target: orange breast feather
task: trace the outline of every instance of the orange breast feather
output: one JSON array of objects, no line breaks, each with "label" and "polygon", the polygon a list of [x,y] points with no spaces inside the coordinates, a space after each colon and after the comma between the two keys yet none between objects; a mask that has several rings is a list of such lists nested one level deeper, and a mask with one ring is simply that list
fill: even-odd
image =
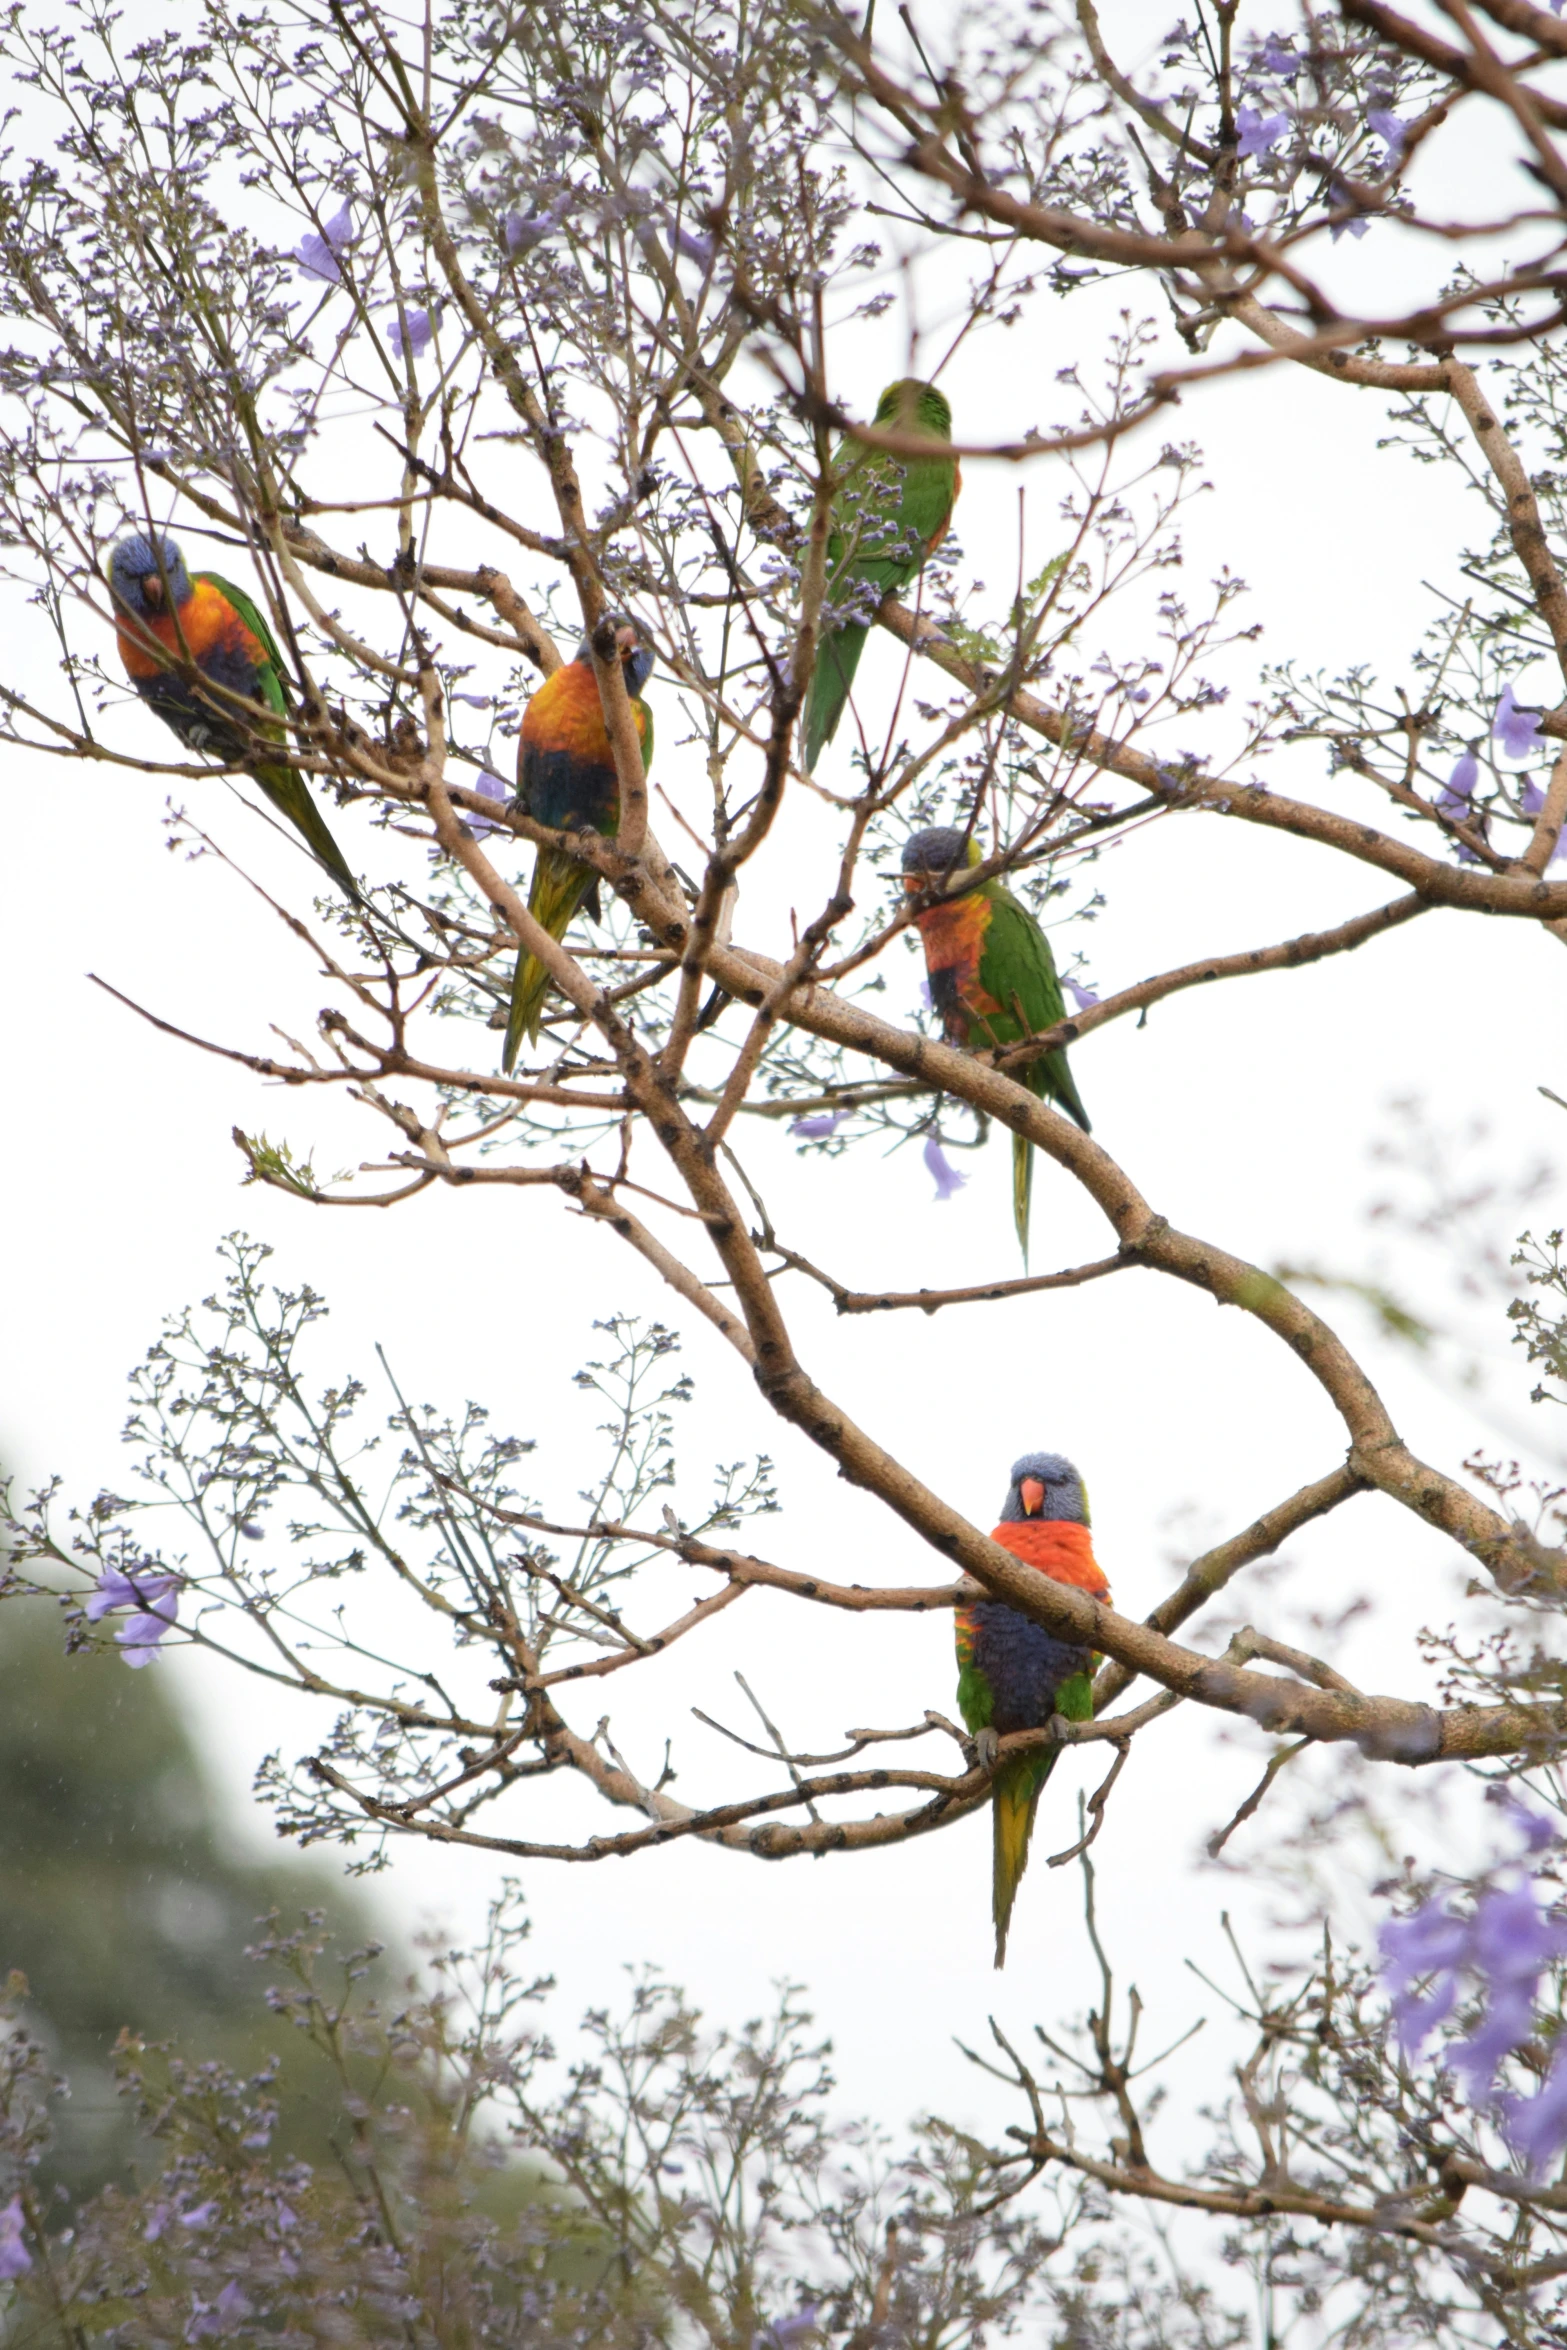
[{"label": "orange breast feather", "polygon": [[994,1015],[1003,1008],[979,985],[978,968],[991,915],[990,903],[978,893],[949,900],[917,915],[932,986],[940,974],[950,972],[963,1003],[973,1014]]},{"label": "orange breast feather", "polygon": [[[523,718],[523,739],[541,749],[565,751],[586,763],[613,762],[596,679],[590,665],[574,660],[555,672],[531,697]],[[639,740],[645,744],[648,713],[644,704],[633,700],[632,711]]]},{"label": "orange breast feather", "polygon": [[1094,1555],[1090,1528],[1075,1522],[1030,1519],[1000,1524],[992,1530],[992,1539],[1019,1559],[1063,1583],[1083,1589],[1096,1598],[1109,1600],[1109,1585]]},{"label": "orange breast feather", "polygon": [[[221,591],[209,581],[196,580],[191,596],[176,617],[166,611],[150,617],[142,626],[178,661],[183,651],[199,665],[215,649],[232,650],[237,657],[261,668],[266,662],[266,652]],[[134,679],[162,675],[167,667],[146,646],[121,628],[117,633],[120,653],[128,675]]]}]

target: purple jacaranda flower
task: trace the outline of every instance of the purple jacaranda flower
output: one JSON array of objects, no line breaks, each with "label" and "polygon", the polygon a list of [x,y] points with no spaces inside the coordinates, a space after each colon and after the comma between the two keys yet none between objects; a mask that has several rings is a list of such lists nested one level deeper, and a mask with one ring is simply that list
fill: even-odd
[{"label": "purple jacaranda flower", "polygon": [[1264,117],[1258,109],[1242,106],[1236,115],[1237,143],[1237,156],[1242,159],[1265,154],[1287,134],[1291,126],[1288,114],[1280,113]]},{"label": "purple jacaranda flower", "polygon": [[1479,1900],[1472,1923],[1470,1962],[1487,1986],[1486,2008],[1474,2032],[1450,2050],[1448,2061],[1460,2079],[1468,2102],[1476,2106],[1491,2096],[1502,2061],[1531,2034],[1538,1981],[1547,1961],[1567,1947],[1567,1929],[1541,1916],[1531,1883],[1490,1889]]},{"label": "purple jacaranda flower", "polygon": [[13,2197],[9,2204],[0,2209],[0,2280],[14,2280],[28,2271],[33,2264],[24,2240],[25,2220],[19,2196]]},{"label": "purple jacaranda flower", "polygon": [[1503,690],[1493,716],[1492,735],[1506,758],[1523,759],[1544,754],[1546,746],[1538,725],[1539,711],[1520,709],[1516,701],[1513,686],[1509,683]]},{"label": "purple jacaranda flower", "polygon": [[561,194],[543,213],[527,215],[515,211],[506,215],[502,225],[503,239],[509,253],[514,255],[532,249],[558,228],[566,210],[566,198]]},{"label": "purple jacaranda flower", "polygon": [[712,238],[700,236],[682,227],[675,226],[670,232],[676,254],[694,261],[705,268],[711,266],[716,254],[716,244]]},{"label": "purple jacaranda flower", "polygon": [[944,1203],[966,1184],[967,1177],[952,1167],[945,1154],[938,1137],[933,1133],[927,1136],[923,1149],[924,1164],[936,1184],[938,1203]]},{"label": "purple jacaranda flower", "polygon": [[1129,702],[1139,706],[1146,705],[1151,699],[1150,689],[1144,686],[1129,689],[1126,697]]},{"label": "purple jacaranda flower", "polygon": [[171,2205],[159,2201],[152,2206],[144,2230],[144,2240],[151,2242],[159,2241],[164,2232],[172,2215]]},{"label": "purple jacaranda flower", "polygon": [[475,708],[484,709],[492,706],[493,697],[483,694],[453,689],[449,699],[462,702]]},{"label": "purple jacaranda flower", "polygon": [[[511,798],[510,791],[502,779],[487,770],[477,777],[473,788],[476,793],[502,806]],[[465,819],[470,833],[476,841],[504,828],[483,816],[471,813]]]},{"label": "purple jacaranda flower", "polygon": [[[1473,824],[1482,821],[1472,803],[1472,795],[1479,779],[1479,765],[1474,753],[1465,752],[1455,764],[1447,785],[1437,796],[1434,805],[1438,813],[1450,822]],[[1480,862],[1476,853],[1461,842],[1455,846],[1459,861],[1472,864]]]},{"label": "purple jacaranda flower", "polygon": [[428,309],[416,309],[406,313],[406,333],[403,319],[395,317],[388,330],[388,339],[395,356],[402,358],[406,353],[416,358],[428,347],[434,333],[434,317]]},{"label": "purple jacaranda flower", "polygon": [[341,257],[351,243],[353,235],[352,206],[346,198],[337,213],[324,222],[321,233],[308,231],[296,247],[293,256],[303,275],[334,285],[341,283]]},{"label": "purple jacaranda flower", "polygon": [[[1352,217],[1335,222],[1330,229],[1330,240],[1335,243],[1346,233],[1356,240],[1363,238],[1371,224],[1365,214],[1357,212]],[[1328,202],[1336,209],[1353,204],[1357,201],[1350,189],[1341,181],[1333,181],[1328,189]]]},{"label": "purple jacaranda flower", "polygon": [[1508,1823],[1522,1835],[1527,1853],[1537,1854],[1562,1839],[1562,1831],[1548,1815],[1535,1811],[1521,1801],[1511,1789],[1503,1787],[1490,1790],[1489,1798],[1503,1811]]},{"label": "purple jacaranda flower", "polygon": [[1396,165],[1402,155],[1408,128],[1396,114],[1383,107],[1373,107],[1368,110],[1365,118],[1368,128],[1387,143],[1387,168]]},{"label": "purple jacaranda flower", "polygon": [[180,1579],[172,1573],[155,1571],[147,1560],[128,1574],[116,1568],[105,1568],[101,1573],[95,1590],[86,1600],[84,1612],[89,1621],[96,1622],[109,1612],[125,1608],[152,1607],[169,1591],[177,1587]]},{"label": "purple jacaranda flower", "polygon": [[1304,61],[1278,34],[1270,34],[1261,48],[1261,61],[1269,72],[1282,78],[1293,79],[1301,69]]},{"label": "purple jacaranda flower", "polygon": [[121,1646],[127,1666],[140,1670],[154,1661],[159,1652],[159,1644],[177,1622],[178,1596],[174,1594],[159,1604],[157,1611],[133,1614],[115,1634],[116,1643]]},{"label": "purple jacaranda flower", "polygon": [[188,2229],[200,2231],[210,2225],[219,2210],[216,2198],[211,2198],[179,2214],[181,2224]]},{"label": "purple jacaranda flower", "polygon": [[1541,2090],[1532,2097],[1512,2095],[1503,2098],[1500,2105],[1502,2128],[1516,2155],[1532,2175],[1538,2176],[1547,2170],[1567,2145],[1567,2041],[1558,2041],[1555,2057]]},{"label": "purple jacaranda flower", "polygon": [[817,2303],[805,2303],[798,2311],[777,2320],[752,2336],[750,2350],[795,2350],[819,2330]]},{"label": "purple jacaranda flower", "polygon": [[1474,752],[1465,751],[1456,762],[1448,781],[1443,798],[1459,802],[1466,809],[1479,778],[1479,764]]},{"label": "purple jacaranda flower", "polygon": [[[1417,2058],[1430,2035],[1451,2012],[1458,1998],[1460,1973],[1469,1952],[1471,1921],[1461,1917],[1448,1905],[1432,1899],[1407,1918],[1384,1921],[1379,1933],[1384,1975],[1402,2053],[1411,2060]],[[1428,1995],[1421,1999],[1414,1986],[1427,1976],[1436,1978]]]},{"label": "purple jacaranda flower", "polygon": [[790,1134],[805,1140],[821,1140],[831,1135],[850,1114],[846,1108],[830,1113],[815,1113],[792,1121],[788,1129]]},{"label": "purple jacaranda flower", "polygon": [[1097,992],[1068,977],[1063,977],[1061,983],[1065,991],[1072,997],[1075,1010],[1081,1012],[1097,1006],[1101,1000]]}]

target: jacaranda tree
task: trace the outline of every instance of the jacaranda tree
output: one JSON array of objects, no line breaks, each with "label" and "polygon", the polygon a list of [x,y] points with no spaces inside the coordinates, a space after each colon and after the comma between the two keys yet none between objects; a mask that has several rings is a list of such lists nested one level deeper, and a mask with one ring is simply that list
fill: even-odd
[{"label": "jacaranda tree", "polygon": [[[323,1703],[320,1744],[266,1779],[284,1829],[376,1857],[417,1836],[532,1864],[641,1856],[700,1837],[747,1866],[936,1837],[1069,1743],[1109,1749],[1077,1846],[1086,1860],[1131,1747],[1156,1750],[1172,1708],[1204,1708],[1258,1750],[1257,1808],[1295,1747],[1348,1748],[1392,1777],[1466,1763],[1508,1795],[1494,1867],[1395,1894],[1380,1955],[1237,1979],[1248,2045],[1191,2165],[1160,2168],[1110,1958],[1083,2038],[984,2050],[1020,2100],[1005,2144],[941,2133],[891,2165],[833,2145],[797,2009],[723,2046],[657,1985],[564,2090],[537,2094],[512,1941],[492,1945],[469,2029],[448,1992],[368,2016],[315,1988],[308,1938],[275,1945],[303,2028],[383,2049],[386,2103],[348,2102],[347,2183],[292,2179],[269,2157],[265,2085],[129,2067],[172,2145],[168,2178],[59,2232],[25,2183],[43,2127],[36,2064],[13,2035],[0,2245],[21,2329],[161,2342],[213,2335],[954,2344],[1023,2325],[1071,2342],[1567,2340],[1567,2057],[1557,2048],[1567,1924],[1553,1908],[1564,1715],[1559,1494],[1448,1473],[1406,1444],[1370,1371],[1294,1282],[1160,1212],[1158,1167],[1121,1165],[1090,1127],[1094,1035],[1185,990],[1347,955],[1436,912],[1537,930],[1544,1002],[1567,934],[1567,699],[1564,24],[1526,0],[1449,0],[1416,19],[1370,0],[1280,23],[1216,0],[1144,54],[1137,24],[1010,1],[850,14],[807,0],[626,0],[513,9],[464,0],[399,17],[360,0],[122,15],[89,0],[61,22],[18,0],[2,38],[22,99],[0,193],[0,530],[8,576],[58,642],[52,673],[0,675],[13,752],[168,776],[177,838],[240,862],[268,803],[302,857],[279,945],[326,976],[316,1034],[286,1043],[159,1021],[231,1066],[247,1175],[322,1211],[406,1202],[435,1187],[506,1186],[533,1254],[566,1216],[666,1285],[667,1323],[611,1314],[586,1380],[607,1405],[607,1449],[535,1492],[522,1438],[398,1398],[393,1469],[372,1469],[365,1384],[308,1366],[322,1300],[233,1239],[216,1295],[172,1320],[134,1381],[139,1496],[16,1509],[12,1586],[63,1594],[70,1639],[116,1642],[132,1668],[185,1641]],[[1337,1418],[1320,1474],[1194,1557],[1145,1621],[1116,1610],[1055,1472],[1018,1464],[1016,1510],[990,1535],[932,1485],[895,1430],[852,1415],[789,1301],[899,1317],[934,1366],[998,1305],[1137,1272],[1235,1307]],[[1399,679],[1262,664],[1232,574],[1191,600],[1176,571],[1207,385],[1232,376],[1260,401],[1287,370],[1473,485],[1486,515]],[[871,1722],[826,1756],[728,1736],[641,1771],[599,1721],[612,1692],[762,1590],[809,1614],[823,1644],[846,1616],[957,1610],[969,1643],[962,1721]],[[1108,1227],[1093,1261],[1016,1273],[1006,1218],[982,1286],[867,1289],[793,1245],[787,1196],[764,1196],[746,1138],[785,1125],[805,1166],[912,1141],[942,1186],[954,1151],[1008,1129],[1025,1248],[1031,1167],[1049,1160]],[[1374,1492],[1461,1560],[1505,1628],[1402,1660],[1379,1695],[1264,1623],[1205,1641],[1204,1613],[1299,1530]],[[1261,830],[1377,882],[1379,903],[1323,929],[1200,958],[1099,996],[1070,922],[1115,885],[1104,851],[1149,828],[1174,851],[1197,823]],[[739,1539],[778,1505],[769,1448],[782,1421],[934,1556],[927,1582],[855,1581]],[[732,1351],[755,1439],[700,1509],[672,1506],[679,1337],[698,1318]],[[1515,1315],[1547,1405],[1562,1401],[1564,1261],[1551,1234],[1524,1241]],[[1024,428],[989,439],[944,387],[976,347],[1038,388]],[[986,587],[954,534],[1024,484],[1036,500],[1007,585]],[[1155,2206],[1222,2222],[1179,2274],[1146,2270],[1121,2214]],[[350,1098],[376,1138],[358,1174],[318,1172],[311,1117],[323,1094]],[[913,284],[945,323],[916,342],[885,326],[887,391],[846,369]],[[549,2190],[487,2208],[484,2162],[508,2132]],[[1350,261],[1373,235],[1398,251],[1398,301],[1358,305]],[[1031,1712],[1002,1689],[1012,1651],[1057,1659]],[[1202,2279],[1223,2248],[1258,2279],[1260,2318]],[[749,908],[795,910],[783,958],[747,940]],[[285,1087],[286,1132],[254,1131],[250,1075]],[[601,1814],[586,1836],[557,1826],[565,1779]],[[1543,658],[1565,681],[1540,709],[1515,689]],[[148,1499],[182,1513],[179,1544],[149,1540]],[[1079,1539],[1031,1557],[1037,1516]]]}]

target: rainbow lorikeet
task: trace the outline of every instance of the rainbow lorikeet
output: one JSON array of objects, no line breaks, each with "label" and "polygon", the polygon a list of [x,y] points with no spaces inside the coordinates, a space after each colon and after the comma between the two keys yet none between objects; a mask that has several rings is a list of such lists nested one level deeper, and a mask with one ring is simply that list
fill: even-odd
[{"label": "rainbow lorikeet", "polygon": [[[1049,940],[1032,914],[994,877],[968,892],[938,899],[915,915],[924,947],[931,999],[950,1040],[966,1049],[1000,1049],[1053,1026],[1065,1016],[1064,1001]],[[905,844],[902,861],[905,890],[914,897],[945,877],[980,862],[979,844],[956,827],[922,830]],[[1039,1097],[1050,1097],[1086,1132],[1091,1127],[1061,1047],[1012,1072]],[[1015,1227],[1027,1262],[1033,1147],[1021,1134],[1013,1137]]]},{"label": "rainbow lorikeet", "polygon": [[[286,705],[282,659],[263,614],[244,591],[212,573],[190,574],[175,540],[137,533],[118,543],[111,557],[108,582],[123,619],[117,631],[121,660],[136,690],[188,748],[246,768],[278,811],[294,825],[318,860],[353,901],[361,902],[357,885],[301,774],[282,757],[258,756],[258,741],[286,743]],[[252,720],[231,696],[264,706],[276,721]],[[187,661],[217,690],[211,695],[175,665]]]},{"label": "rainbow lorikeet", "polygon": [[[850,692],[871,621],[884,597],[907,588],[945,537],[961,484],[960,466],[950,455],[910,458],[844,440],[834,452],[833,464],[842,481],[832,505],[822,635],[803,720],[803,764],[808,772],[835,731]],[[872,422],[882,428],[947,444],[951,438],[951,410],[943,393],[919,379],[902,379],[883,391]]]},{"label": "rainbow lorikeet", "polygon": [[[1025,1729],[1045,1727],[1056,1714],[1077,1722],[1093,1715],[1092,1676],[1099,1660],[1085,1648],[1057,1639],[1040,1625],[999,1601],[985,1600],[959,1608],[956,1619],[959,1707],[983,1763],[994,1764],[998,1738]],[[1094,1556],[1086,1492],[1074,1464],[1055,1453],[1032,1453],[1015,1462],[1001,1520],[990,1537],[1024,1563],[1057,1580],[1108,1600],[1108,1583]],[[993,1785],[995,1967],[1003,1967],[1012,1906],[1026,1862],[1039,1795],[1060,1750],[1046,1747],[1009,1759],[996,1767]]]},{"label": "rainbow lorikeet", "polygon": [[[518,804],[534,821],[562,830],[592,830],[611,838],[619,828],[619,785],[588,641],[585,637],[573,661],[556,670],[529,700],[521,728]],[[540,844],[537,851],[528,909],[554,939],[561,939],[580,906],[599,919],[599,880],[591,867],[559,848]],[[516,964],[503,1061],[507,1073],[513,1068],[524,1034],[535,1043],[550,979],[543,965],[524,951]],[[654,655],[630,620],[617,616],[613,625],[646,773],[653,757],[653,718],[640,696],[654,666]]]}]

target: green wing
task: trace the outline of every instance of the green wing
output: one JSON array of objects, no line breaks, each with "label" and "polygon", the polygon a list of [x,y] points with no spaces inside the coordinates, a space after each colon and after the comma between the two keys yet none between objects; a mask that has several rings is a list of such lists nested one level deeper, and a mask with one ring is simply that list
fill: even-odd
[{"label": "green wing", "polygon": [[[361,894],[346,861],[299,771],[282,761],[257,761],[252,770],[261,789],[285,818],[294,825],[315,856],[354,903],[363,904]],[[246,592],[214,572],[196,573],[196,578],[213,585],[226,597],[265,651],[266,663],[260,673],[260,697],[278,717],[280,739],[287,739],[282,723],[287,711],[281,655],[263,613]]]},{"label": "green wing", "polygon": [[[1031,913],[998,882],[984,890],[993,907],[977,972],[981,987],[1004,1009],[986,1022],[999,1045],[1054,1026],[1065,1017],[1065,1002],[1048,938]],[[1027,1073],[1033,1090],[1050,1096],[1087,1132],[1090,1124],[1072,1078],[1064,1048],[1057,1048]]]},{"label": "green wing", "polygon": [[[1003,1009],[980,1023],[994,1045],[1004,1045],[1057,1024],[1065,1015],[1065,1003],[1048,938],[1030,912],[997,881],[983,891],[993,907],[976,976],[982,989]],[[1035,1094],[1050,1097],[1087,1132],[1090,1123],[1074,1083],[1064,1048],[1055,1048],[1020,1074]],[[1013,1135],[1013,1201],[1015,1226],[1026,1266],[1031,1199],[1033,1151],[1025,1136]]]},{"label": "green wing", "polygon": [[266,654],[269,666],[262,679],[262,698],[281,716],[286,712],[286,704],[283,686],[284,664],[267,620],[253,599],[243,590],[214,572],[195,574],[196,579],[215,585],[238,612],[245,625],[261,644]]},{"label": "green wing", "polygon": [[[845,442],[835,451],[833,465],[844,473],[827,546],[826,601],[840,607],[849,603],[873,608],[889,593],[900,592],[916,577],[951,516],[956,487],[956,464],[951,458],[909,459]],[[809,771],[835,730],[850,692],[868,630],[868,617],[842,623],[820,646],[804,719],[804,764]],[[907,421],[911,432],[925,429],[917,417]]]}]

